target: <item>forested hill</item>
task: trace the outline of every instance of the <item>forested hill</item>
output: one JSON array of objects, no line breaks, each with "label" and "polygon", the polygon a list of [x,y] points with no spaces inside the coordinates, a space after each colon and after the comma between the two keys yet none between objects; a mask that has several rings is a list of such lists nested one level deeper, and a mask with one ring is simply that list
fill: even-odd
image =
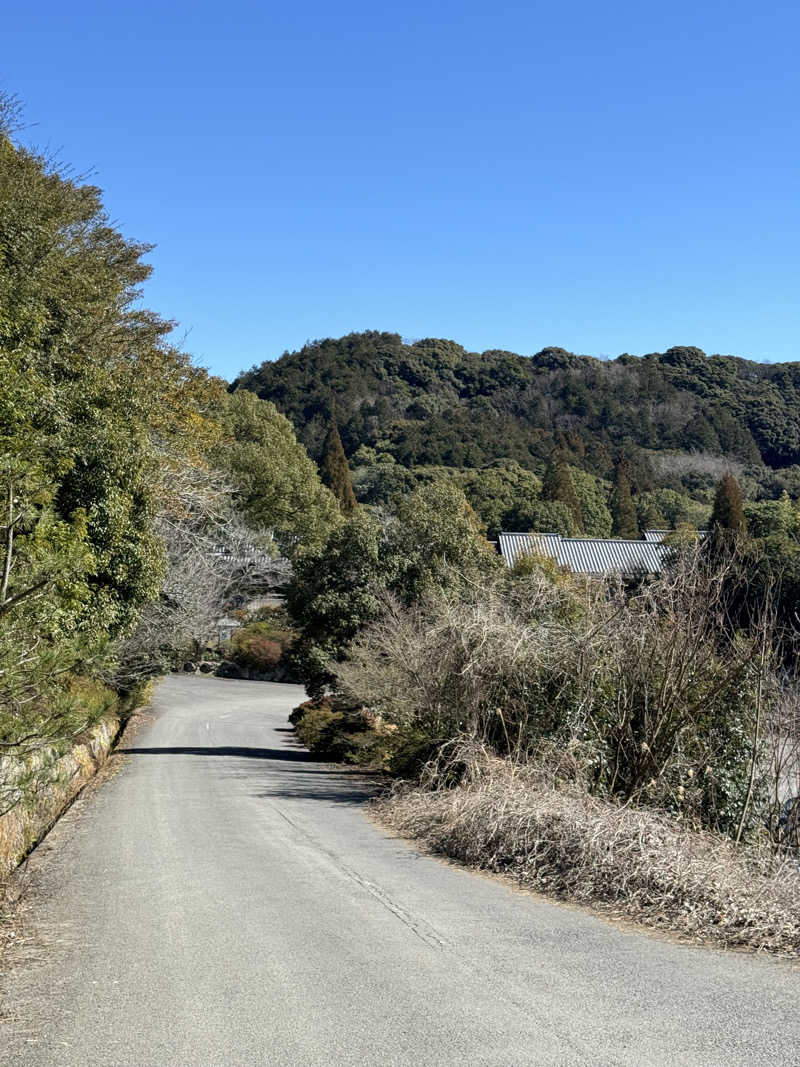
[{"label": "forested hill", "polygon": [[272,401],[289,417],[312,454],[318,453],[330,414],[334,410],[346,452],[352,457],[362,444],[390,455],[402,466],[434,465],[476,468],[501,459],[512,459],[528,469],[540,470],[556,443],[566,444],[585,470],[607,477],[618,449],[674,450],[729,456],[748,466],[763,463],[774,470],[800,463],[800,363],[761,364],[730,356],[707,356],[695,347],[678,347],[639,358],[625,354],[610,362],[573,354],[559,348],[546,348],[529,358],[498,349],[473,354],[451,340],[427,339],[407,344],[395,333],[367,332],[315,342],[242,374],[232,387],[247,388]]}]

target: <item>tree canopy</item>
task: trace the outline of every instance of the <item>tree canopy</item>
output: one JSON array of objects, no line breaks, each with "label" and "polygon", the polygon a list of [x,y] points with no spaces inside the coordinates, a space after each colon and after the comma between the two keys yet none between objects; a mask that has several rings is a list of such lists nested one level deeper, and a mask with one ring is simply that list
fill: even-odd
[{"label": "tree canopy", "polygon": [[259,547],[293,553],[324,542],[341,519],[336,500],[321,484],[316,467],[294,435],[291,423],[270,404],[245,391],[230,395],[224,382],[211,377],[169,342],[173,324],[142,307],[140,287],[151,271],[144,259],[151,246],[125,238],[109,221],[99,190],[71,176],[41,154],[14,143],[8,109],[0,99],[0,600],[0,743],[8,749],[66,736],[86,725],[86,708],[70,694],[88,678],[123,687],[142,672],[163,670],[165,645],[202,636],[211,613],[220,611],[237,556]]},{"label": "tree canopy", "polygon": [[300,546],[314,546],[323,543],[331,529],[340,519],[337,502],[332,493],[322,485],[315,465],[297,441],[291,424],[270,402],[259,400],[254,394],[241,390],[229,395],[220,413],[224,434],[214,450],[214,461],[233,481],[235,497],[243,511],[257,527],[272,532],[281,549],[291,555]]}]

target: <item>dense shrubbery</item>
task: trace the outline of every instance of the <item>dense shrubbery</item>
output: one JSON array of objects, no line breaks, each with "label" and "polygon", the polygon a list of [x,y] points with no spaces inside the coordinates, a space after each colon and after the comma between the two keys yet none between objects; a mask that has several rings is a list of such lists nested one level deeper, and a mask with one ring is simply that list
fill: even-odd
[{"label": "dense shrubbery", "polygon": [[376,727],[375,719],[367,714],[359,703],[340,696],[332,696],[308,701],[297,708],[290,718],[301,741],[313,754],[325,760],[366,765],[381,765],[385,750],[381,733]]},{"label": "dense shrubbery", "polygon": [[401,776],[415,775],[435,755],[436,747],[424,730],[405,729],[399,730],[395,724],[386,721],[366,708],[362,701],[337,693],[309,700],[295,708],[289,718],[300,740],[315,755],[324,760],[348,763]]},{"label": "dense shrubbery", "polygon": [[272,629],[268,624],[256,622],[247,625],[234,634],[230,644],[229,658],[243,666],[258,671],[268,671],[279,663],[284,651],[280,642],[276,640],[272,634]]}]

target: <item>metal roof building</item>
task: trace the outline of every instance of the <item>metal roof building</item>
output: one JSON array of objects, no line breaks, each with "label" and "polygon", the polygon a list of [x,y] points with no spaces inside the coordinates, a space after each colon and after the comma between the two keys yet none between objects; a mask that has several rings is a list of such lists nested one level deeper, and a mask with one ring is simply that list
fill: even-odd
[{"label": "metal roof building", "polygon": [[[675,534],[676,531],[672,529],[648,529],[643,532],[644,541],[656,543],[660,543],[665,540],[668,535]],[[705,539],[709,534],[709,530],[705,529],[697,529],[696,536],[701,540]]]},{"label": "metal roof building", "polygon": [[648,529],[643,532],[643,534],[645,541],[653,543],[661,543],[667,535],[674,531],[670,529]]},{"label": "metal roof building", "polygon": [[612,573],[633,574],[641,572],[657,573],[662,569],[664,558],[669,551],[669,547],[653,540],[627,540],[603,538],[565,538],[557,534],[500,532],[499,537],[499,549],[506,563],[511,568],[522,556],[534,554],[552,559],[559,565],[581,574],[600,575]]}]

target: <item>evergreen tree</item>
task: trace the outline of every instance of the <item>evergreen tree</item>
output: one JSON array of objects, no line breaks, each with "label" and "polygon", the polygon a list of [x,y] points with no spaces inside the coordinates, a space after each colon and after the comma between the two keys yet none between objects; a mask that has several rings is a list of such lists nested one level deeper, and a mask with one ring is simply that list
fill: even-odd
[{"label": "evergreen tree", "polygon": [[669,526],[668,522],[653,496],[650,494],[644,501],[640,500],[640,506],[637,510],[639,523],[641,530],[659,529],[663,529]]},{"label": "evergreen tree", "polygon": [[336,423],[332,418],[329,424],[323,448],[322,458],[320,462],[322,481],[332,491],[338,502],[342,512],[347,515],[352,514],[356,507],[356,500],[351,481],[349,465],[343,447]]},{"label": "evergreen tree", "polygon": [[261,400],[247,390],[238,390],[228,395],[219,416],[224,428],[213,456],[216,465],[226,473],[235,491],[237,505],[254,527],[271,530],[282,553],[291,556],[299,549],[324,543],[331,530],[342,518],[338,502],[330,491],[322,485],[317,468],[295,437],[291,424],[270,402]]},{"label": "evergreen tree", "polygon": [[626,464],[622,458],[615,467],[613,488],[611,496],[610,507],[612,515],[612,532],[615,537],[634,539],[640,536],[635,506],[631,494],[631,483]]},{"label": "evergreen tree", "polygon": [[726,531],[734,535],[740,535],[746,532],[746,521],[743,509],[741,494],[737,481],[731,473],[725,473],[718,487],[714,502],[711,519],[711,525],[712,531]]},{"label": "evergreen tree", "polygon": [[561,449],[556,449],[551,455],[543,478],[541,496],[543,500],[564,503],[573,517],[578,531],[583,532],[583,522],[580,504],[572,479],[568,465],[566,453]]}]

